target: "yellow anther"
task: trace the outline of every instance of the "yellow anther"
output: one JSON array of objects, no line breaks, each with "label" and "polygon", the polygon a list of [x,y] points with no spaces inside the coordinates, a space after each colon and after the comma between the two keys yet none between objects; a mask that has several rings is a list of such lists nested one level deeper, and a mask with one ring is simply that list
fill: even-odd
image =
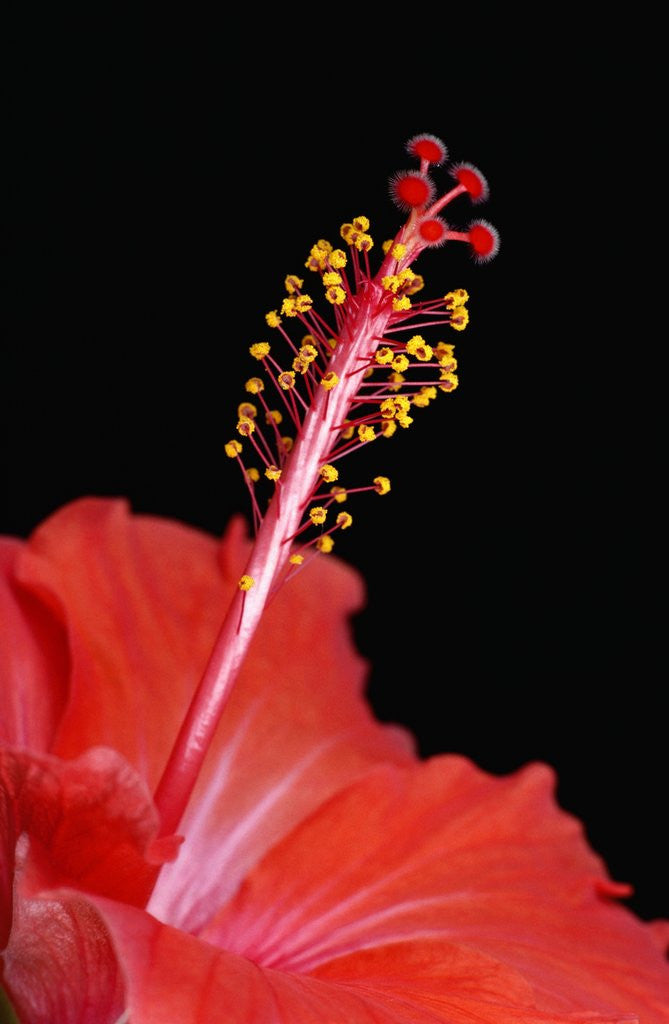
[{"label": "yellow anther", "polygon": [[294,294],[302,288],[304,281],[295,275],[288,275],[285,279],[285,285],[286,289],[289,294]]},{"label": "yellow anther", "polygon": [[388,385],[389,389],[396,392],[400,389],[403,383],[405,383],[405,377],[400,373],[391,373],[388,378]]},{"label": "yellow anther", "polygon": [[449,323],[450,327],[456,330],[461,331],[465,329],[469,322],[469,313],[465,306],[462,306],[457,308],[451,315]]},{"label": "yellow anther", "polygon": [[408,413],[411,406],[411,402],[405,395],[399,395],[392,400],[394,405],[398,413]]},{"label": "yellow anther", "polygon": [[339,285],[333,285],[326,290],[325,297],[332,305],[342,305],[346,300],[346,291]]},{"label": "yellow anther", "polygon": [[353,227],[357,230],[363,232],[368,232],[370,225],[370,220],[365,216],[358,216],[353,219]]},{"label": "yellow anther", "polygon": [[382,278],[382,286],[385,290],[395,294],[399,288],[401,282],[400,281],[398,275],[387,275]]},{"label": "yellow anther", "polygon": [[254,483],[260,479],[260,475],[258,470],[254,467],[250,467],[247,471],[246,475],[248,480]]},{"label": "yellow anther", "polygon": [[245,574],[239,579],[238,586],[241,591],[248,591],[255,585],[255,581],[253,577],[249,575]]},{"label": "yellow anther", "polygon": [[456,374],[448,372],[446,372],[442,378],[442,382],[438,386],[442,391],[447,392],[455,390],[458,386],[459,380]]},{"label": "yellow anther", "polygon": [[429,385],[421,388],[421,392],[427,396],[428,400],[433,401],[437,396],[437,390],[435,386]]},{"label": "yellow anther", "polygon": [[316,542],[316,546],[320,552],[326,554],[331,552],[334,546],[334,541],[330,535],[324,535],[326,536],[319,537]]},{"label": "yellow anther", "polygon": [[366,380],[373,376],[374,371],[374,367],[370,366],[364,371],[363,375],[363,379]]},{"label": "yellow anther", "polygon": [[304,556],[298,554],[294,554],[289,557],[289,563],[293,565],[298,565],[302,564],[304,560]]},{"label": "yellow anther", "polygon": [[403,295],[405,296],[393,298],[392,307],[394,311],[398,312],[407,310],[411,308],[411,302],[407,295]]},{"label": "yellow anther", "polygon": [[322,478],[325,482],[331,483],[337,480],[339,476],[338,470],[330,464],[324,464],[319,471]]},{"label": "yellow anther", "polygon": [[349,242],[350,236],[356,232],[352,224],[352,223],[347,222],[342,224],[340,228],[340,235],[345,241]]},{"label": "yellow anther", "polygon": [[231,458],[235,458],[241,453],[242,449],[241,443],[236,440],[231,440],[225,444],[224,449],[227,456]]},{"label": "yellow anther", "polygon": [[266,468],[265,472],[265,476],[270,480],[275,482],[279,480],[281,476],[282,471],[276,465],[272,464]]},{"label": "yellow anther", "polygon": [[442,357],[453,357],[455,348],[454,344],[441,341],[434,348],[435,353],[440,362],[441,362]]},{"label": "yellow anther", "polygon": [[390,419],[384,419],[380,425],[380,429],[383,436],[387,438],[391,437],[395,433],[397,429],[397,425],[394,420]]},{"label": "yellow anther", "polygon": [[413,405],[419,408],[423,408],[428,406],[430,401],[429,397],[424,392],[423,388],[419,393],[414,396],[413,401]]},{"label": "yellow anther", "polygon": [[391,364],[394,370],[401,374],[407,369],[409,365],[409,361],[407,357],[403,354],[398,354],[393,360]]},{"label": "yellow anther", "polygon": [[387,255],[393,245],[394,241],[393,239],[386,239],[382,244],[382,250],[385,256]]},{"label": "yellow anther", "polygon": [[468,292],[464,289],[458,289],[448,292],[444,297],[444,301],[448,309],[452,309],[465,304],[469,298]]},{"label": "yellow anther", "polygon": [[342,278],[340,274],[335,271],[330,271],[323,274],[323,281],[324,285],[329,286],[341,284]]},{"label": "yellow anther", "polygon": [[353,520],[351,515],[347,512],[342,512],[337,515],[336,522],[337,526],[342,529],[348,529],[352,524]]},{"label": "yellow anther", "polygon": [[269,327],[275,328],[281,324],[281,318],[277,310],[273,310],[266,314],[265,319]]},{"label": "yellow anther", "polygon": [[328,391],[332,390],[339,382],[339,378],[337,374],[332,371],[328,371],[321,380],[321,385]]},{"label": "yellow anther", "polygon": [[405,413],[398,413],[396,419],[399,425],[403,428],[408,428],[413,422],[413,418]]},{"label": "yellow anther", "polygon": [[361,442],[366,442],[373,441],[376,436],[374,427],[368,424],[363,424],[358,427],[358,436]]},{"label": "yellow anther", "polygon": [[392,256],[398,261],[402,259],[406,253],[406,246],[402,243],[398,243],[393,246],[392,251]]},{"label": "yellow anther", "polygon": [[320,238],[317,242],[317,247],[322,251],[328,255],[333,251],[333,247],[329,241]]},{"label": "yellow anther", "polygon": [[295,301],[295,306],[298,313],[306,313],[313,307],[313,299],[308,294],[304,294],[297,297]]},{"label": "yellow anther", "polygon": [[355,239],[354,246],[360,251],[364,251],[369,252],[374,244],[372,237],[368,234],[362,233]]},{"label": "yellow anther", "polygon": [[389,478],[382,476],[376,476],[373,481],[376,492],[381,495],[387,494],[391,488],[391,484]]},{"label": "yellow anther", "polygon": [[317,245],[314,245],[310,251],[310,255],[305,263],[306,268],[315,272],[321,271],[325,269],[327,264],[328,254],[326,250],[322,249]]},{"label": "yellow anther", "polygon": [[248,437],[255,431],[255,423],[253,419],[246,417],[241,417],[238,422],[237,426],[237,430],[240,435]]},{"label": "yellow anther", "polygon": [[410,284],[404,288],[405,295],[413,295],[424,288],[424,278],[420,275],[417,274],[413,276]]},{"label": "yellow anther", "polygon": [[289,317],[293,317],[297,316],[296,299],[292,297],[288,297],[283,300],[281,311],[283,314]]},{"label": "yellow anther", "polygon": [[330,349],[333,350],[337,347],[338,343],[338,339],[334,338],[329,338],[328,340],[327,338],[327,343]]},{"label": "yellow anther", "polygon": [[375,356],[376,362],[382,365],[391,363],[395,354],[392,349],[388,347],[383,347],[378,349]]},{"label": "yellow anther", "polygon": [[408,354],[414,356],[420,361],[428,361],[432,359],[433,353],[433,349],[424,340],[421,335],[414,335],[406,344],[406,350]]},{"label": "yellow anther", "polygon": [[243,402],[238,405],[238,409],[237,411],[238,417],[242,417],[255,418],[257,415],[257,407],[250,402]]},{"label": "yellow anther", "polygon": [[257,360],[261,360],[269,354],[270,350],[270,345],[264,342],[260,342],[252,345],[249,350],[250,354]]},{"label": "yellow anther", "polygon": [[282,422],[283,418],[282,413],[278,410],[268,410],[265,416],[265,420],[267,424],[271,424],[273,422],[278,425]]},{"label": "yellow anther", "polygon": [[280,387],[284,390],[290,390],[294,388],[295,384],[295,371],[283,371],[278,375],[277,380]]},{"label": "yellow anther", "polygon": [[293,359],[292,366],[293,370],[297,373],[304,374],[308,371],[309,367],[309,363],[305,360],[300,357],[301,356],[297,356]]},{"label": "yellow anther", "polygon": [[409,285],[414,282],[416,277],[415,273],[410,269],[412,268],[407,267],[399,272],[398,277],[399,280],[402,285]]},{"label": "yellow anther", "polygon": [[329,262],[332,267],[337,270],[342,269],[346,266],[347,262],[346,254],[340,249],[335,249],[330,253]]},{"label": "yellow anther", "polygon": [[333,495],[335,502],[340,503],[340,504],[345,502],[347,498],[347,493],[346,489],[340,486],[335,486],[330,489],[330,493]]},{"label": "yellow anther", "polygon": [[299,357],[309,364],[317,357],[317,349],[311,344],[303,344],[299,351]]},{"label": "yellow anther", "polygon": [[326,521],[327,511],[323,506],[315,506],[309,512],[309,516],[313,525],[321,525]]},{"label": "yellow anther", "polygon": [[258,394],[264,390],[264,381],[258,377],[252,377],[246,381],[245,390],[249,393],[254,394]]},{"label": "yellow anther", "polygon": [[394,399],[390,398],[384,400],[380,405],[380,410],[381,414],[384,419],[392,419],[395,417],[397,410]]},{"label": "yellow anther", "polygon": [[281,436],[281,444],[283,449],[286,454],[290,452],[294,444],[294,439],[289,436]]}]

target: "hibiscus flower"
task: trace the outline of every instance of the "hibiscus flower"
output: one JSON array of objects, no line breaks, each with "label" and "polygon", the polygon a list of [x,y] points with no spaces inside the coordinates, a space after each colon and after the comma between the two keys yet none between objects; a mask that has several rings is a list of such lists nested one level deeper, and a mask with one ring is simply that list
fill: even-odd
[{"label": "hibiscus flower", "polygon": [[[423,282],[410,266],[423,249],[450,239],[466,242],[479,261],[495,255],[497,234],[484,220],[454,232],[441,220],[441,210],[458,195],[485,198],[486,180],[471,164],[455,166],[453,189],[436,200],[428,170],[445,159],[445,147],[435,136],[416,136],[408,146],[421,165],[392,179],[393,195],[410,215],[371,275],[369,220],[360,216],[341,227],[348,254],[319,239],[305,264],[321,280],[333,320],[325,321],[297,275],[286,277],[287,298],[265,319],[290,354],[289,364],[264,341],[250,347],[264,375],[250,377],[227,455],[239,463],[251,497],[256,540],[235,520],[221,542],[180,524],[131,514],[123,501],[83,499],[57,512],[26,542],[6,538],[0,544],[1,652],[4,709],[0,725],[0,921],[5,1015],[27,1024],[206,1024],[434,1024],[665,1021],[669,1012],[669,970],[663,952],[669,925],[644,925],[616,902],[628,889],[610,880],[576,821],[556,807],[550,769],[534,764],[507,778],[487,776],[462,756],[418,760],[407,732],[375,721],[364,699],[365,666],[352,647],[347,619],[364,600],[355,572],[326,555],[353,517],[339,506],[356,490],[387,494],[391,481],[379,475],[367,486],[343,487],[339,474],[342,456],[412,423],[412,413],[458,385],[452,344],[427,342],[415,325],[464,329],[468,317],[462,288],[434,301],[415,301]],[[284,403],[280,410],[267,403],[266,381]],[[295,344],[285,320],[309,331]],[[266,511],[261,511],[261,485],[273,491]]]}]

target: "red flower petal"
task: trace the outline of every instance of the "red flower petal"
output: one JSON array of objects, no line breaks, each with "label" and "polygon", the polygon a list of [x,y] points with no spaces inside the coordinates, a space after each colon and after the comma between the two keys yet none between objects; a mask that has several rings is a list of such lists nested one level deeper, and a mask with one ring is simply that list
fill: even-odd
[{"label": "red flower petal", "polygon": [[[596,895],[594,880],[604,876],[600,860],[587,848],[580,825],[553,805],[551,772],[535,765],[509,778],[489,777],[461,758],[444,757],[408,770],[380,769],[337,796],[272,851],[246,881],[237,896],[201,934],[203,938],[238,952],[269,968],[322,975],[325,965],[369,948],[439,936],[499,961],[521,974],[533,988],[538,1007],[547,1013],[594,1012],[609,1014],[639,1013],[647,1024],[663,1023],[669,1010],[669,966],[659,952],[650,930],[624,909]],[[336,966],[330,966],[326,976],[336,977]]]},{"label": "red flower petal", "polygon": [[[189,852],[175,871],[163,870],[153,905],[159,916],[193,930],[202,925],[269,847],[318,804],[357,777],[378,759],[408,762],[411,745],[406,733],[375,723],[362,696],[365,666],[352,647],[347,617],[363,602],[359,576],[335,559],[319,559],[278,593],[263,618],[182,827]],[[71,658],[70,698],[53,749],[65,758],[99,743],[115,748],[144,774],[152,788],[158,780],[193,690],[205,666],[227,604],[234,593],[250,548],[239,522],[232,526],[221,546],[199,531],[152,517],[130,515],[124,502],[88,498],[62,509],[38,529],[20,559],[21,584],[45,604],[67,629]]]},{"label": "red flower petal", "polygon": [[65,636],[37,601],[18,587],[13,578],[15,563],[23,548],[22,542],[0,537],[0,663],[2,667],[2,714],[0,718],[0,744],[46,751],[50,745],[66,699],[68,663]]},{"label": "red flower petal", "polygon": [[59,899],[29,899],[17,901],[17,913],[9,947],[3,952],[4,976],[2,981],[21,1020],[33,1024],[115,1024],[124,1009],[124,986],[110,938],[95,909],[82,899],[71,897]]}]

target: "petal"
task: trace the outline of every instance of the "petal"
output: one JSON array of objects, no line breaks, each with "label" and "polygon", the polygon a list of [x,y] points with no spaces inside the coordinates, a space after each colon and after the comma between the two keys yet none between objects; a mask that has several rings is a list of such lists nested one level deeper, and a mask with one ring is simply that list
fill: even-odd
[{"label": "petal", "polygon": [[[193,930],[203,923],[270,846],[326,798],[355,779],[379,759],[406,763],[412,756],[408,734],[375,722],[362,695],[366,667],[354,650],[347,619],[364,599],[359,576],[335,559],[317,559],[274,597],[255,638],[181,829],[188,837],[176,870],[164,869],[151,907],[160,918]],[[70,758],[93,744],[114,747],[155,786],[162,770],[191,695],[207,661],[222,618],[247,559],[249,546],[239,521],[230,528],[222,546],[198,531],[153,517],[131,516],[123,502],[87,498],[62,509],[36,531],[20,560],[21,583],[56,615],[67,630],[71,660],[70,696],[53,750]]]},{"label": "petal", "polygon": [[66,639],[62,630],[41,604],[18,587],[14,578],[15,565],[25,546],[21,541],[0,537],[0,664],[2,668],[2,713],[0,717],[0,744],[29,748],[46,752],[49,748],[65,703],[67,688],[68,663]]},{"label": "petal", "polygon": [[30,899],[18,900],[10,944],[3,954],[3,983],[21,1020],[35,1024],[115,1024],[123,1010],[124,989],[114,950],[107,931],[94,908],[81,899],[71,897],[59,899]]},{"label": "petal", "polygon": [[227,907],[201,933],[202,937],[271,968],[306,973],[321,972],[331,961],[384,945],[439,937],[497,960],[521,974],[532,987],[538,1006],[546,1012],[639,1013],[647,1024],[665,1022],[669,1008],[669,969],[650,928],[597,892],[607,884],[600,860],[587,848],[580,825],[553,804],[551,770],[536,764],[506,779],[485,775],[461,757],[444,757],[407,769],[382,767],[331,800],[266,856]]},{"label": "petal", "polygon": [[530,989],[513,971],[475,952],[459,950],[447,942],[427,941],[386,946],[342,959],[321,970],[319,977],[294,975],[261,967],[244,958],[212,946],[159,922],[145,912],[96,899],[97,905],[115,941],[127,985],[129,1017],[145,1024],[163,1024],[167,1020],[177,1020],[182,1024],[206,1024],[215,1019],[230,1024],[440,1024],[581,1024],[619,1024],[630,1019],[619,1015],[577,1017],[538,1012],[532,1005]]}]

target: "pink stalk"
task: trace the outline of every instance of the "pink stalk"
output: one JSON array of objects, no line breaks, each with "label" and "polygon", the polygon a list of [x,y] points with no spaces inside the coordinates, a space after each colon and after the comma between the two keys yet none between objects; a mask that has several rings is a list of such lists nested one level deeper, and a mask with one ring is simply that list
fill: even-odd
[{"label": "pink stalk", "polygon": [[329,362],[329,370],[339,377],[339,384],[330,392],[320,387],[305,417],[281,478],[281,502],[272,501],[260,527],[245,573],[255,581],[250,590],[237,592],[225,618],[208,665],[193,698],[156,791],[155,800],[161,819],[161,834],[166,835],[176,831],[196,782],[219,721],[275,583],[285,568],[291,553],[289,541],[299,530],[321,466],[327,462],[335,437],[333,425],[344,422],[360,384],[360,377],[353,373],[362,359],[369,363],[393,313],[381,288],[374,280],[368,284],[361,298],[360,305]]}]

